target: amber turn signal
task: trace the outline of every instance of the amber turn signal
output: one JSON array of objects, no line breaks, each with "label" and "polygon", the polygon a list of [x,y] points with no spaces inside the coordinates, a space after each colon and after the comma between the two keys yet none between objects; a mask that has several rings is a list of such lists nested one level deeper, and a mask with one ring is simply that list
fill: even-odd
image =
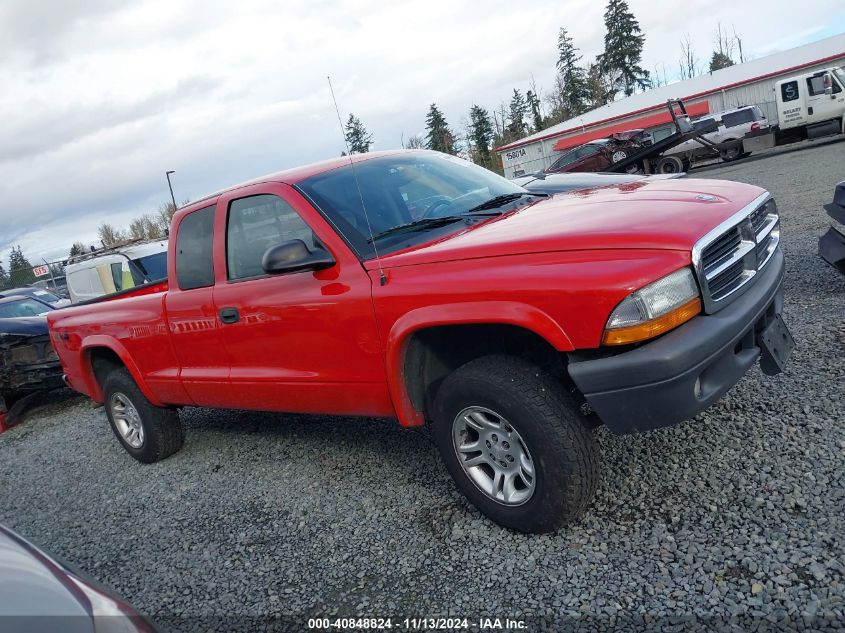
[{"label": "amber turn signal", "polygon": [[652,338],[671,330],[698,315],[701,311],[701,300],[696,298],[667,313],[652,320],[639,324],[631,326],[605,330],[602,341],[606,345],[620,345],[638,342]]}]

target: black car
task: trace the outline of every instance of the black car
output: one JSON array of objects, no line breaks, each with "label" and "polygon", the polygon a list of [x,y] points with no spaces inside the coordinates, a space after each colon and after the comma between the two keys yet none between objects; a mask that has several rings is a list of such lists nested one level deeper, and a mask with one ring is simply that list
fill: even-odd
[{"label": "black car", "polygon": [[54,310],[50,305],[28,296],[15,296],[0,299],[0,418],[6,418],[0,424],[0,428],[13,424],[14,412],[24,406],[28,396],[44,391],[58,388],[63,385],[61,365],[51,343],[45,313]]},{"label": "black car", "polygon": [[44,289],[36,287],[21,287],[17,288],[0,290],[0,298],[4,298],[16,296],[27,296],[49,304],[55,308],[64,307],[70,305],[70,301],[59,296],[54,293]]}]

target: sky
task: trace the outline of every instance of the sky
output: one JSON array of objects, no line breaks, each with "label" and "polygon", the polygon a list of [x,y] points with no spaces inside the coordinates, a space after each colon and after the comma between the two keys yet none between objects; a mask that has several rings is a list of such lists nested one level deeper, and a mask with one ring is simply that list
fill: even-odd
[{"label": "sky", "polygon": [[[452,127],[460,131],[474,102],[491,110],[510,99],[513,89],[528,90],[532,77],[542,95],[553,86],[558,28],[565,26],[588,62],[604,48],[603,0],[470,1],[296,0],[3,0],[0,9],[0,262],[7,266],[10,246],[20,245],[31,261],[64,259],[73,241],[96,244],[97,227],[105,221],[124,229],[135,216],[153,212],[170,198],[164,171],[171,170],[177,202],[188,200],[263,174],[338,155],[344,146],[326,78],[330,74],[343,118],[354,112],[374,136],[374,149],[400,148],[402,139],[423,132],[428,105],[436,101]],[[643,67],[677,76],[681,40],[687,33],[703,66],[709,60],[718,23],[741,36],[746,57],[759,57],[845,31],[845,4],[840,0],[814,0],[797,6],[793,0],[687,0],[683,3],[628,0],[646,36]]]}]

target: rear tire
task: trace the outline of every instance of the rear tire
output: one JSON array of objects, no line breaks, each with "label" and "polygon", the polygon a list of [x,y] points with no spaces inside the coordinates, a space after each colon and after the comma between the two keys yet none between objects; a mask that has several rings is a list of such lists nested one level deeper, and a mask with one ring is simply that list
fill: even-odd
[{"label": "rear tire", "polygon": [[676,156],[663,156],[658,162],[656,172],[662,174],[680,173],[684,171],[684,164],[682,159]]},{"label": "rear tire", "polygon": [[553,531],[569,523],[581,515],[592,499],[599,480],[599,457],[596,440],[580,418],[576,404],[561,385],[535,365],[520,358],[505,356],[486,356],[470,362],[451,373],[439,388],[434,405],[433,433],[442,457],[459,490],[483,513],[500,525],[522,532],[541,533]]},{"label": "rear tire", "polygon": [[[735,144],[720,152],[720,156],[723,162],[731,162],[739,159],[743,157],[743,150],[741,144],[737,145]],[[735,139],[730,139],[725,143],[729,143],[735,141]]]},{"label": "rear tire", "polygon": [[105,409],[113,432],[126,451],[137,460],[144,463],[152,463],[165,459],[179,450],[184,442],[184,433],[178,414],[174,409],[158,407],[152,404],[143,394],[126,368],[121,367],[110,372],[103,383]]}]

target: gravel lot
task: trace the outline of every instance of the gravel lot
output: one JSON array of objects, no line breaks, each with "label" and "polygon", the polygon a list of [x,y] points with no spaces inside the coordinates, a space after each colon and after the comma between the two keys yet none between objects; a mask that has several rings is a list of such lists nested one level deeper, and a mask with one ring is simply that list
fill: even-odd
[{"label": "gravel lot", "polygon": [[254,628],[263,615],[278,616],[277,629],[305,630],[308,616],[387,616],[546,617],[529,620],[529,629],[575,627],[587,630],[729,628],[743,630],[845,630],[845,328],[845,279],[816,256],[817,238],[828,225],[822,208],[845,173],[845,142],[700,171],[703,177],[736,179],[773,190],[781,209],[787,265],[786,319],[798,343],[787,373],[771,378],[755,369],[712,410],[675,428],[620,438],[599,429],[604,478],[592,509],[580,524],[556,535],[529,536],[508,532],[483,519],[455,490],[426,431],[403,431],[390,421],[201,410],[183,411],[188,440],[182,452],[157,465],[136,464],[117,444],[100,409],[76,397],[41,408],[26,424],[0,436],[0,520],[112,587],[153,618],[174,629]]}]

